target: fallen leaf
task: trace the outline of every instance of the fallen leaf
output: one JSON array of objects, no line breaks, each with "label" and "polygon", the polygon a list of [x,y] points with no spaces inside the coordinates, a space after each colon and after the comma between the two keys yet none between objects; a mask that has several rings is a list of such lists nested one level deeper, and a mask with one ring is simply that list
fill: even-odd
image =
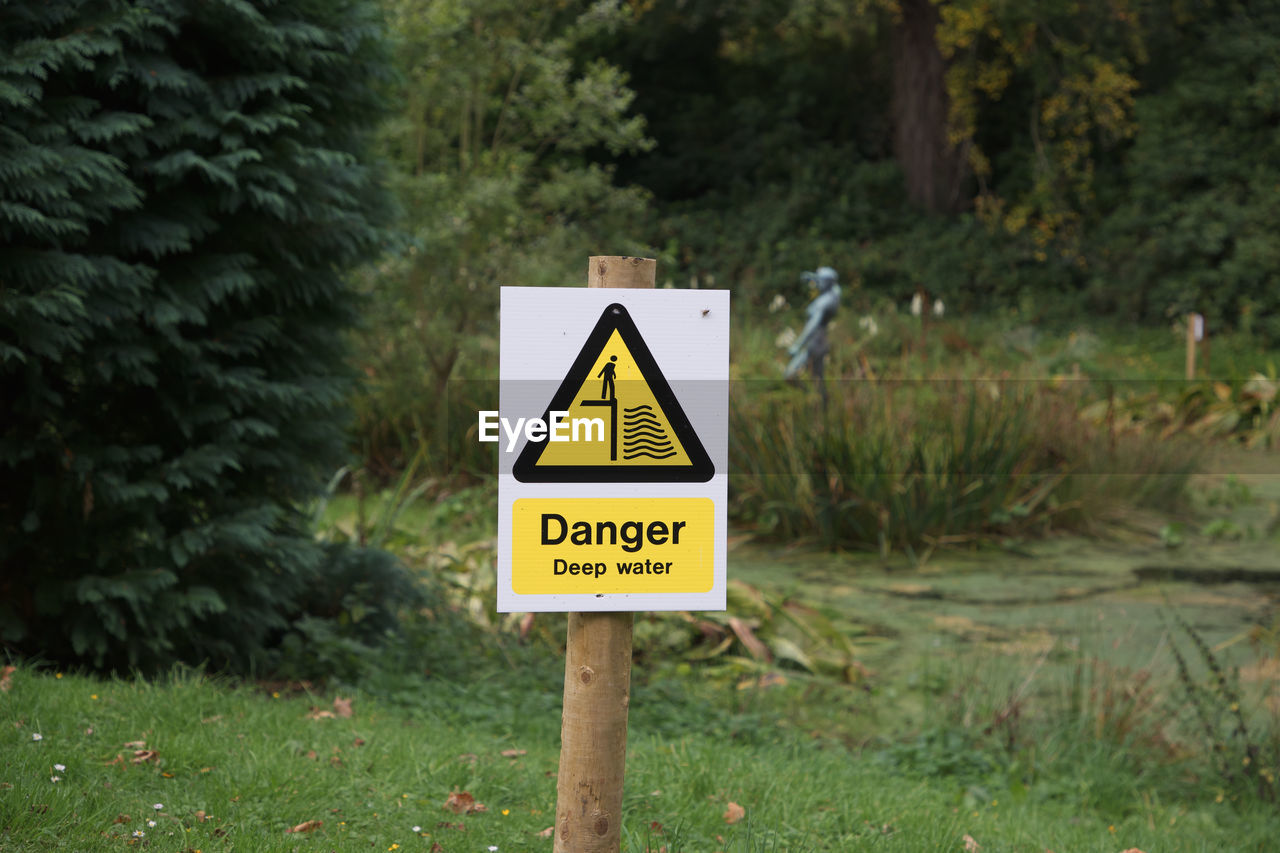
[{"label": "fallen leaf", "polygon": [[737,803],[729,802],[726,810],[723,816],[724,821],[728,824],[732,825],[742,820],[745,816],[745,809]]},{"label": "fallen leaf", "polygon": [[195,816],[199,823],[205,822],[207,818],[207,813],[203,810],[198,810],[195,812]]},{"label": "fallen leaf", "polygon": [[554,833],[554,826],[550,826],[537,833],[538,837],[545,838],[551,838]]},{"label": "fallen leaf", "polygon": [[470,753],[458,755],[457,760],[475,765],[479,759],[478,755]]},{"label": "fallen leaf", "polygon": [[664,833],[664,828],[662,824],[658,821],[655,820],[650,823],[649,829],[654,833],[660,835]]},{"label": "fallen leaf", "polygon": [[6,692],[10,690],[11,686],[11,676],[16,670],[16,666],[8,665],[0,669],[0,692]]},{"label": "fallen leaf", "polygon": [[507,749],[509,750],[504,750],[500,753],[502,757],[509,758],[515,758],[527,755],[527,751],[522,749]]},{"label": "fallen leaf", "polygon": [[144,749],[147,743],[143,740],[137,740],[124,743],[123,745],[125,748],[140,749]]},{"label": "fallen leaf", "polygon": [[366,741],[362,738],[358,737],[354,739],[353,744],[354,746],[359,747],[365,745]]},{"label": "fallen leaf", "polygon": [[437,842],[433,842],[431,847],[429,853],[443,853],[443,847]]},{"label": "fallen leaf", "polygon": [[323,821],[317,820],[310,820],[294,826],[286,830],[286,834],[293,833],[303,833],[312,831],[322,826]]},{"label": "fallen leaf", "polygon": [[465,815],[487,811],[487,807],[482,803],[477,802],[469,792],[454,791],[450,793],[446,801],[443,805],[443,808],[452,812]]},{"label": "fallen leaf", "polygon": [[138,764],[158,761],[159,753],[155,750],[140,749],[135,751],[134,756],[131,760],[131,763]]},{"label": "fallen leaf", "polygon": [[318,755],[315,750],[309,750],[305,755],[306,758],[310,760],[318,760]]},{"label": "fallen leaf", "polygon": [[305,716],[308,719],[314,720],[327,719],[331,719],[335,718],[334,712],[327,710],[312,707]]},{"label": "fallen leaf", "polygon": [[336,697],[333,702],[334,712],[341,718],[351,718],[353,715],[352,704],[353,700],[349,698]]},{"label": "fallen leaf", "polygon": [[965,834],[962,839],[963,841],[966,853],[974,853],[982,848],[971,835]]},{"label": "fallen leaf", "polygon": [[222,720],[222,715],[215,715],[207,718],[203,718],[200,722],[203,724],[208,724]]},{"label": "fallen leaf", "polygon": [[131,817],[129,815],[121,813],[113,820],[113,824],[122,824],[131,822]]},{"label": "fallen leaf", "polygon": [[731,617],[728,624],[730,628],[755,659],[769,661],[773,660],[772,654],[766,645],[755,636],[750,626],[742,620],[736,617]]}]

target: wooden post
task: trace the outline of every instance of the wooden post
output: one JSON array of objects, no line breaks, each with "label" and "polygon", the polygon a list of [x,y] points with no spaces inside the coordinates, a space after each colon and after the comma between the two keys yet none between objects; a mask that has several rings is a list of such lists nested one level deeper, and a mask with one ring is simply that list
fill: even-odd
[{"label": "wooden post", "polygon": [[1195,377],[1196,347],[1196,343],[1194,335],[1194,315],[1188,314],[1185,319],[1185,368],[1184,372],[1186,381],[1192,381]]},{"label": "wooden post", "polygon": [[[633,613],[569,613],[562,723],[562,744],[558,775],[554,853],[619,853],[633,638]],[[589,259],[588,286],[612,288],[654,288],[656,279],[656,260],[628,257],[594,256]]]}]

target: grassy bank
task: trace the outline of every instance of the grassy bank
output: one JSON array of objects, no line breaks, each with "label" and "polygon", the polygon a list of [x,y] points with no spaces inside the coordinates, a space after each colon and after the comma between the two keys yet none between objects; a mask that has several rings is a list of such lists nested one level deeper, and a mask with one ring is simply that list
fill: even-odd
[{"label": "grassy bank", "polygon": [[[362,694],[312,694],[290,685],[234,686],[187,673],[156,684],[104,680],[19,669],[0,698],[0,850],[156,850],[550,850],[558,743],[558,679],[492,671],[468,683],[430,682],[409,701],[390,703]],[[872,844],[900,851],[963,849],[965,834],[991,850],[1266,850],[1274,838],[1274,807],[1221,798],[1177,780],[1182,771],[1111,760],[1105,750],[1078,750],[1048,781],[1011,784],[1007,764],[973,743],[938,734],[888,750],[851,751],[822,733],[795,731],[777,711],[796,696],[752,701],[703,694],[691,684],[648,683],[636,690],[629,752],[624,839],[625,850],[845,850]],[[467,814],[465,792],[485,808]],[[738,714],[725,714],[725,701],[739,702]],[[947,762],[967,770],[948,773]]]}]

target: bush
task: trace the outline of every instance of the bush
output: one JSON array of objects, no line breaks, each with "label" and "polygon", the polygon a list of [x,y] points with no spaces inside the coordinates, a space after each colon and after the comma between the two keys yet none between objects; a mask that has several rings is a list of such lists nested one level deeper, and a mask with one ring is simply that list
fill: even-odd
[{"label": "bush", "polygon": [[335,555],[312,540],[302,508],[341,460],[343,435],[336,414],[347,387],[340,336],[355,316],[340,270],[369,259],[379,249],[381,196],[371,170],[359,160],[367,131],[380,114],[379,82],[388,65],[373,4],[359,0],[262,3],[55,2],[7,5],[0,46],[0,410],[0,633],[11,650],[102,667],[155,668],[175,659],[239,665],[283,632],[320,585],[346,582],[329,571]]}]

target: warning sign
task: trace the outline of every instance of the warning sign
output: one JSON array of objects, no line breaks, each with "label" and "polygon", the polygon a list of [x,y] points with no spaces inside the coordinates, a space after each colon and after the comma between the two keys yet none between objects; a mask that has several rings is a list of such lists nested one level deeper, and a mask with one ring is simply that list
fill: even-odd
[{"label": "warning sign", "polygon": [[513,475],[522,482],[704,482],[711,479],[716,469],[625,306],[615,303],[607,305],[549,404],[544,419],[550,421],[552,412],[567,413],[567,422],[584,425],[580,441],[528,441],[513,467]]},{"label": "warning sign", "polygon": [[502,287],[501,296],[499,409],[477,411],[475,437],[498,455],[497,609],[501,612],[723,610],[726,602],[729,373],[729,293],[708,290]]},{"label": "warning sign", "polygon": [[519,594],[589,593],[706,593],[714,584],[715,518],[713,500],[703,498],[623,499],[520,499],[513,502],[512,547],[521,559],[512,566],[512,589]]}]

